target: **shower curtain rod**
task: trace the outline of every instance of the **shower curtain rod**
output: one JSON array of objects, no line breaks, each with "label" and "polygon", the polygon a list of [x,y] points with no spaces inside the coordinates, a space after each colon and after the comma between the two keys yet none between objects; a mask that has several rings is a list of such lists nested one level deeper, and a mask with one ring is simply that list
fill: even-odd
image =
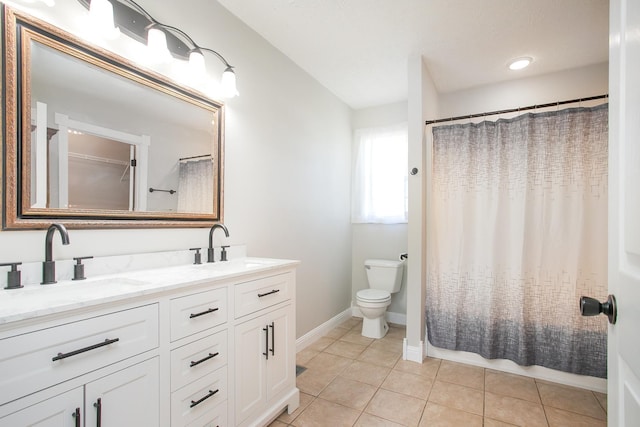
[{"label": "shower curtain rod", "polygon": [[190,157],[179,158],[179,161],[187,160],[192,159],[207,157],[212,157],[212,155],[210,154],[205,154],[203,155],[192,156]]},{"label": "shower curtain rod", "polygon": [[533,105],[524,107],[488,112],[445,118],[446,119],[427,120],[424,125],[427,125],[451,121],[475,118],[496,115],[518,112],[561,105],[608,98],[608,94],[575,99],[544,104]]}]

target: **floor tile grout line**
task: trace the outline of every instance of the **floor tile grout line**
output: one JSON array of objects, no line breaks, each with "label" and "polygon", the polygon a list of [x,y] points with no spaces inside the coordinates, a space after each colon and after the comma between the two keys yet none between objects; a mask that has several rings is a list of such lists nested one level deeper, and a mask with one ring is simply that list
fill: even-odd
[{"label": "floor tile grout line", "polygon": [[485,423],[486,411],[486,406],[487,386],[486,382],[487,380],[487,369],[484,369],[483,372],[483,423],[482,421],[483,427]]},{"label": "floor tile grout line", "polygon": [[605,413],[605,415],[608,414],[607,409],[608,408],[604,407],[602,403],[596,394],[596,392],[592,390],[591,391],[591,392],[598,403]]},{"label": "floor tile grout line", "polygon": [[547,405],[543,405],[544,408],[548,408],[547,407],[566,412],[584,417],[599,421],[606,421],[606,419],[604,420],[594,417],[588,414],[586,414],[582,412],[577,412],[573,410],[565,408],[562,408],[549,404]]},{"label": "floor tile grout line", "polygon": [[534,377],[534,380],[540,401],[541,404],[543,409],[543,412],[547,426],[551,426],[547,412],[546,406],[543,401],[542,394],[538,385],[538,381]]}]

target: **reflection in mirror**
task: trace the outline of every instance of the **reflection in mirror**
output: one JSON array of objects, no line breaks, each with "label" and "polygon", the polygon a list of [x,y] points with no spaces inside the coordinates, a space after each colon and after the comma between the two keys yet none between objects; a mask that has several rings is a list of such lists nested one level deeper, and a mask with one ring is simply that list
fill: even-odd
[{"label": "reflection in mirror", "polygon": [[[46,223],[48,218],[59,218],[71,225],[118,226],[110,220],[124,221],[128,227],[140,220],[162,220],[162,226],[205,226],[222,219],[223,106],[164,80],[161,76],[139,70],[132,64],[101,50],[94,50],[83,42],[54,28],[6,8],[7,22],[4,41],[8,50],[15,49],[22,62],[9,58],[5,78],[10,86],[11,66],[18,77],[15,112],[22,115],[22,126],[13,136],[9,125],[5,141],[9,154],[15,153],[15,165],[7,164],[7,173],[15,172],[21,192],[7,188],[8,196],[14,195],[16,212],[5,220],[5,228],[20,228],[25,224]],[[21,121],[7,113],[7,120]],[[7,111],[13,110],[8,98]]]},{"label": "reflection in mirror", "polygon": [[[70,129],[68,133],[68,172],[69,178],[68,187],[69,199],[67,207],[85,209],[134,210],[133,198],[135,194],[130,187],[134,180],[130,173],[130,162],[135,159],[135,147],[118,141],[83,133],[79,131]],[[53,193],[55,188],[50,188],[49,193]],[[50,187],[53,180],[49,179]]]}]

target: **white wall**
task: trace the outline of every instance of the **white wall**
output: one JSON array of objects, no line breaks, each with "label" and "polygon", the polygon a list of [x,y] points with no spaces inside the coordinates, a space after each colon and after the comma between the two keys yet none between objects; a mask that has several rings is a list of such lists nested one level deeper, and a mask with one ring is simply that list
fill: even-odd
[{"label": "white wall", "polygon": [[449,93],[441,94],[438,115],[424,118],[425,120],[500,110],[586,97],[608,93],[608,63],[601,63],[580,68],[553,73],[535,77],[526,78]]},{"label": "white wall", "polygon": [[408,299],[406,335],[403,352],[403,359],[422,362],[424,356],[425,318],[426,246],[428,236],[425,228],[429,197],[427,177],[430,171],[430,150],[424,124],[424,117],[438,113],[439,101],[437,90],[422,56],[412,55],[408,60],[408,93],[409,139],[409,168],[417,167],[418,172],[409,178],[409,218],[408,237],[409,259],[407,271],[407,295]]},{"label": "white wall", "polygon": [[[368,287],[364,264],[364,260],[372,258],[397,260],[400,254],[407,252],[407,224],[352,224],[352,247],[351,296],[354,306],[356,292]],[[352,122],[354,131],[357,129],[393,125],[407,121],[407,102],[401,102],[377,107],[354,110]],[[401,289],[398,293],[392,295],[392,300],[387,312],[398,313],[404,315],[406,311],[406,270]]]},{"label": "white wall", "polygon": [[[199,10],[179,2],[142,0],[140,4],[159,20],[178,27],[190,34],[199,44],[219,50],[236,69],[240,96],[227,102],[224,218],[231,235],[226,244],[247,244],[248,255],[297,259],[302,261],[297,274],[297,333],[299,337],[349,307],[351,299],[350,159],[351,151],[351,111],[348,107],[215,1],[198,2]],[[182,249],[207,245],[208,229],[135,229],[131,230],[70,230],[71,245],[62,246],[57,236],[54,240],[54,255],[57,260],[88,255],[99,256]],[[40,262],[44,257],[44,231],[1,231],[0,236],[0,261]],[[86,13],[77,0],[57,0],[54,9],[38,5],[29,10],[48,20],[73,25],[79,15]],[[218,79],[223,70],[214,58],[207,61],[213,76]],[[217,245],[226,242],[222,234],[215,236]]]}]

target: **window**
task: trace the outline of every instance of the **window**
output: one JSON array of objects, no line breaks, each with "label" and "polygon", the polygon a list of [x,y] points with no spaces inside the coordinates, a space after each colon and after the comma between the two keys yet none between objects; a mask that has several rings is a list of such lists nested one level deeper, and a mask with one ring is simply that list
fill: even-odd
[{"label": "window", "polygon": [[359,129],[355,132],[352,204],[352,223],[406,223],[408,216],[407,190],[408,178],[407,174],[408,162],[408,141],[407,124],[403,123],[395,126],[363,129]]}]

